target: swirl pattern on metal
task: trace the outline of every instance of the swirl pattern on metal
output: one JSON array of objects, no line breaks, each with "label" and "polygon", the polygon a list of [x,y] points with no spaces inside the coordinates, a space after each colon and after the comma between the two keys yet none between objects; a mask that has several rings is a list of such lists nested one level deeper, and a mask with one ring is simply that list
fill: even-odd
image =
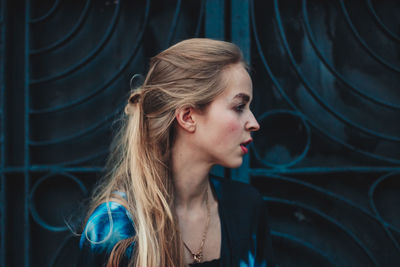
[{"label": "swirl pattern on metal", "polygon": [[[118,118],[122,113],[130,90],[129,85],[130,77],[137,73],[145,74],[149,57],[178,41],[187,38],[204,36],[204,22],[206,10],[206,1],[155,0],[137,1],[116,0],[94,1],[90,0],[70,2],[56,0],[34,2],[26,1],[25,28],[26,41],[25,46],[26,71],[25,76],[25,150],[23,167],[3,167],[3,172],[16,173],[23,173],[24,183],[24,266],[57,266],[68,263],[72,266],[76,260],[77,252],[70,249],[75,247],[77,238],[75,234],[79,232],[78,222],[68,220],[74,200],[85,199],[101,174],[111,139],[112,132],[118,127]],[[83,219],[84,204],[75,206],[78,218]],[[46,240],[46,246],[38,246]],[[2,185],[1,197],[4,197]],[[5,250],[2,246],[2,255]]]},{"label": "swirl pattern on metal", "polygon": [[252,32],[252,65],[254,69],[254,109],[262,130],[255,133],[251,149],[249,170],[251,183],[263,192],[270,214],[274,248],[278,262],[283,266],[391,266],[400,261],[400,219],[396,211],[400,198],[400,143],[400,129],[398,124],[400,101],[397,85],[400,81],[398,53],[399,49],[398,32],[400,6],[390,1],[334,1],[322,2],[314,0],[290,1],[281,0],[259,1],[250,1],[250,16]]},{"label": "swirl pattern on metal", "polygon": [[[0,179],[0,236],[0,266],[75,266],[77,252],[73,248],[77,244],[79,227],[68,219],[70,209],[81,205],[101,176],[111,140],[130,90],[129,85],[132,75],[146,73],[149,57],[180,40],[192,37],[207,37],[230,40],[239,45],[250,64],[254,90],[252,107],[262,129],[254,134],[254,140],[241,168],[234,170],[215,169],[218,174],[251,183],[263,193],[268,207],[276,260],[282,266],[390,266],[400,261],[400,218],[396,209],[400,204],[400,125],[398,121],[400,108],[399,77],[400,6],[396,1],[384,0],[345,1],[291,0],[146,0],[24,1],[23,9],[16,9],[17,2],[0,0]],[[83,217],[84,209],[77,207],[77,217]],[[12,251],[16,244],[22,248],[17,252]]]}]

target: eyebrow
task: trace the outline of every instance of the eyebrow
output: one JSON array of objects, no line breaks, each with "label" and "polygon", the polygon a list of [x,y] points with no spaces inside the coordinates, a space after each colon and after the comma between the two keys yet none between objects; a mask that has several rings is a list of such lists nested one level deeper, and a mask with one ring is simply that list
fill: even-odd
[{"label": "eyebrow", "polygon": [[248,102],[249,102],[250,98],[250,96],[246,94],[242,93],[238,93],[240,94],[235,95],[233,99],[239,98],[243,100],[241,101]]}]

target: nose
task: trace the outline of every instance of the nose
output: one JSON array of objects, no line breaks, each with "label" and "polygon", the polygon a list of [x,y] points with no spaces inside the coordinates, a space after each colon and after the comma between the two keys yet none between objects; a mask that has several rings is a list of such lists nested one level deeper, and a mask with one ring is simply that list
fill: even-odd
[{"label": "nose", "polygon": [[250,111],[250,116],[248,122],[246,124],[246,130],[251,131],[249,132],[258,131],[260,128],[260,126],[258,122],[254,116],[255,115],[251,112]]}]

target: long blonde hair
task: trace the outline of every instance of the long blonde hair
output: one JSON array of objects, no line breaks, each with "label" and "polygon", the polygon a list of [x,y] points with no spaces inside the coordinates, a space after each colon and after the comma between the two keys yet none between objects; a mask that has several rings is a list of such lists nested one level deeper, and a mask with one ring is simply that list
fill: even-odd
[{"label": "long blonde hair", "polygon": [[235,45],[228,42],[199,38],[182,41],[167,49],[151,59],[148,73],[142,86],[132,92],[125,110],[122,126],[114,141],[107,165],[109,171],[103,181],[95,190],[89,214],[100,204],[118,196],[112,195],[116,190],[126,193],[126,199],[121,199],[132,216],[136,233],[134,237],[119,241],[112,250],[107,266],[118,266],[120,260],[126,251],[127,247],[134,242],[134,251],[130,261],[130,266],[141,267],[149,267],[184,266],[182,243],[174,207],[174,186],[169,167],[171,159],[170,151],[174,141],[174,133],[175,111],[180,108],[188,106],[202,110],[226,88],[226,83],[221,74],[228,66],[240,63],[244,65],[241,50]]}]

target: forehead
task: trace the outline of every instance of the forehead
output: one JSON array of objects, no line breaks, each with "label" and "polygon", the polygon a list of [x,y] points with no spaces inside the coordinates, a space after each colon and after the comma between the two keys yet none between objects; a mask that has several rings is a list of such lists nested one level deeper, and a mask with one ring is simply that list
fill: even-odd
[{"label": "forehead", "polygon": [[248,73],[244,67],[240,63],[235,65],[231,66],[224,70],[223,77],[226,83],[226,88],[222,94],[222,96],[234,98],[233,97],[239,94],[243,94],[252,97],[252,82],[250,77]]}]

